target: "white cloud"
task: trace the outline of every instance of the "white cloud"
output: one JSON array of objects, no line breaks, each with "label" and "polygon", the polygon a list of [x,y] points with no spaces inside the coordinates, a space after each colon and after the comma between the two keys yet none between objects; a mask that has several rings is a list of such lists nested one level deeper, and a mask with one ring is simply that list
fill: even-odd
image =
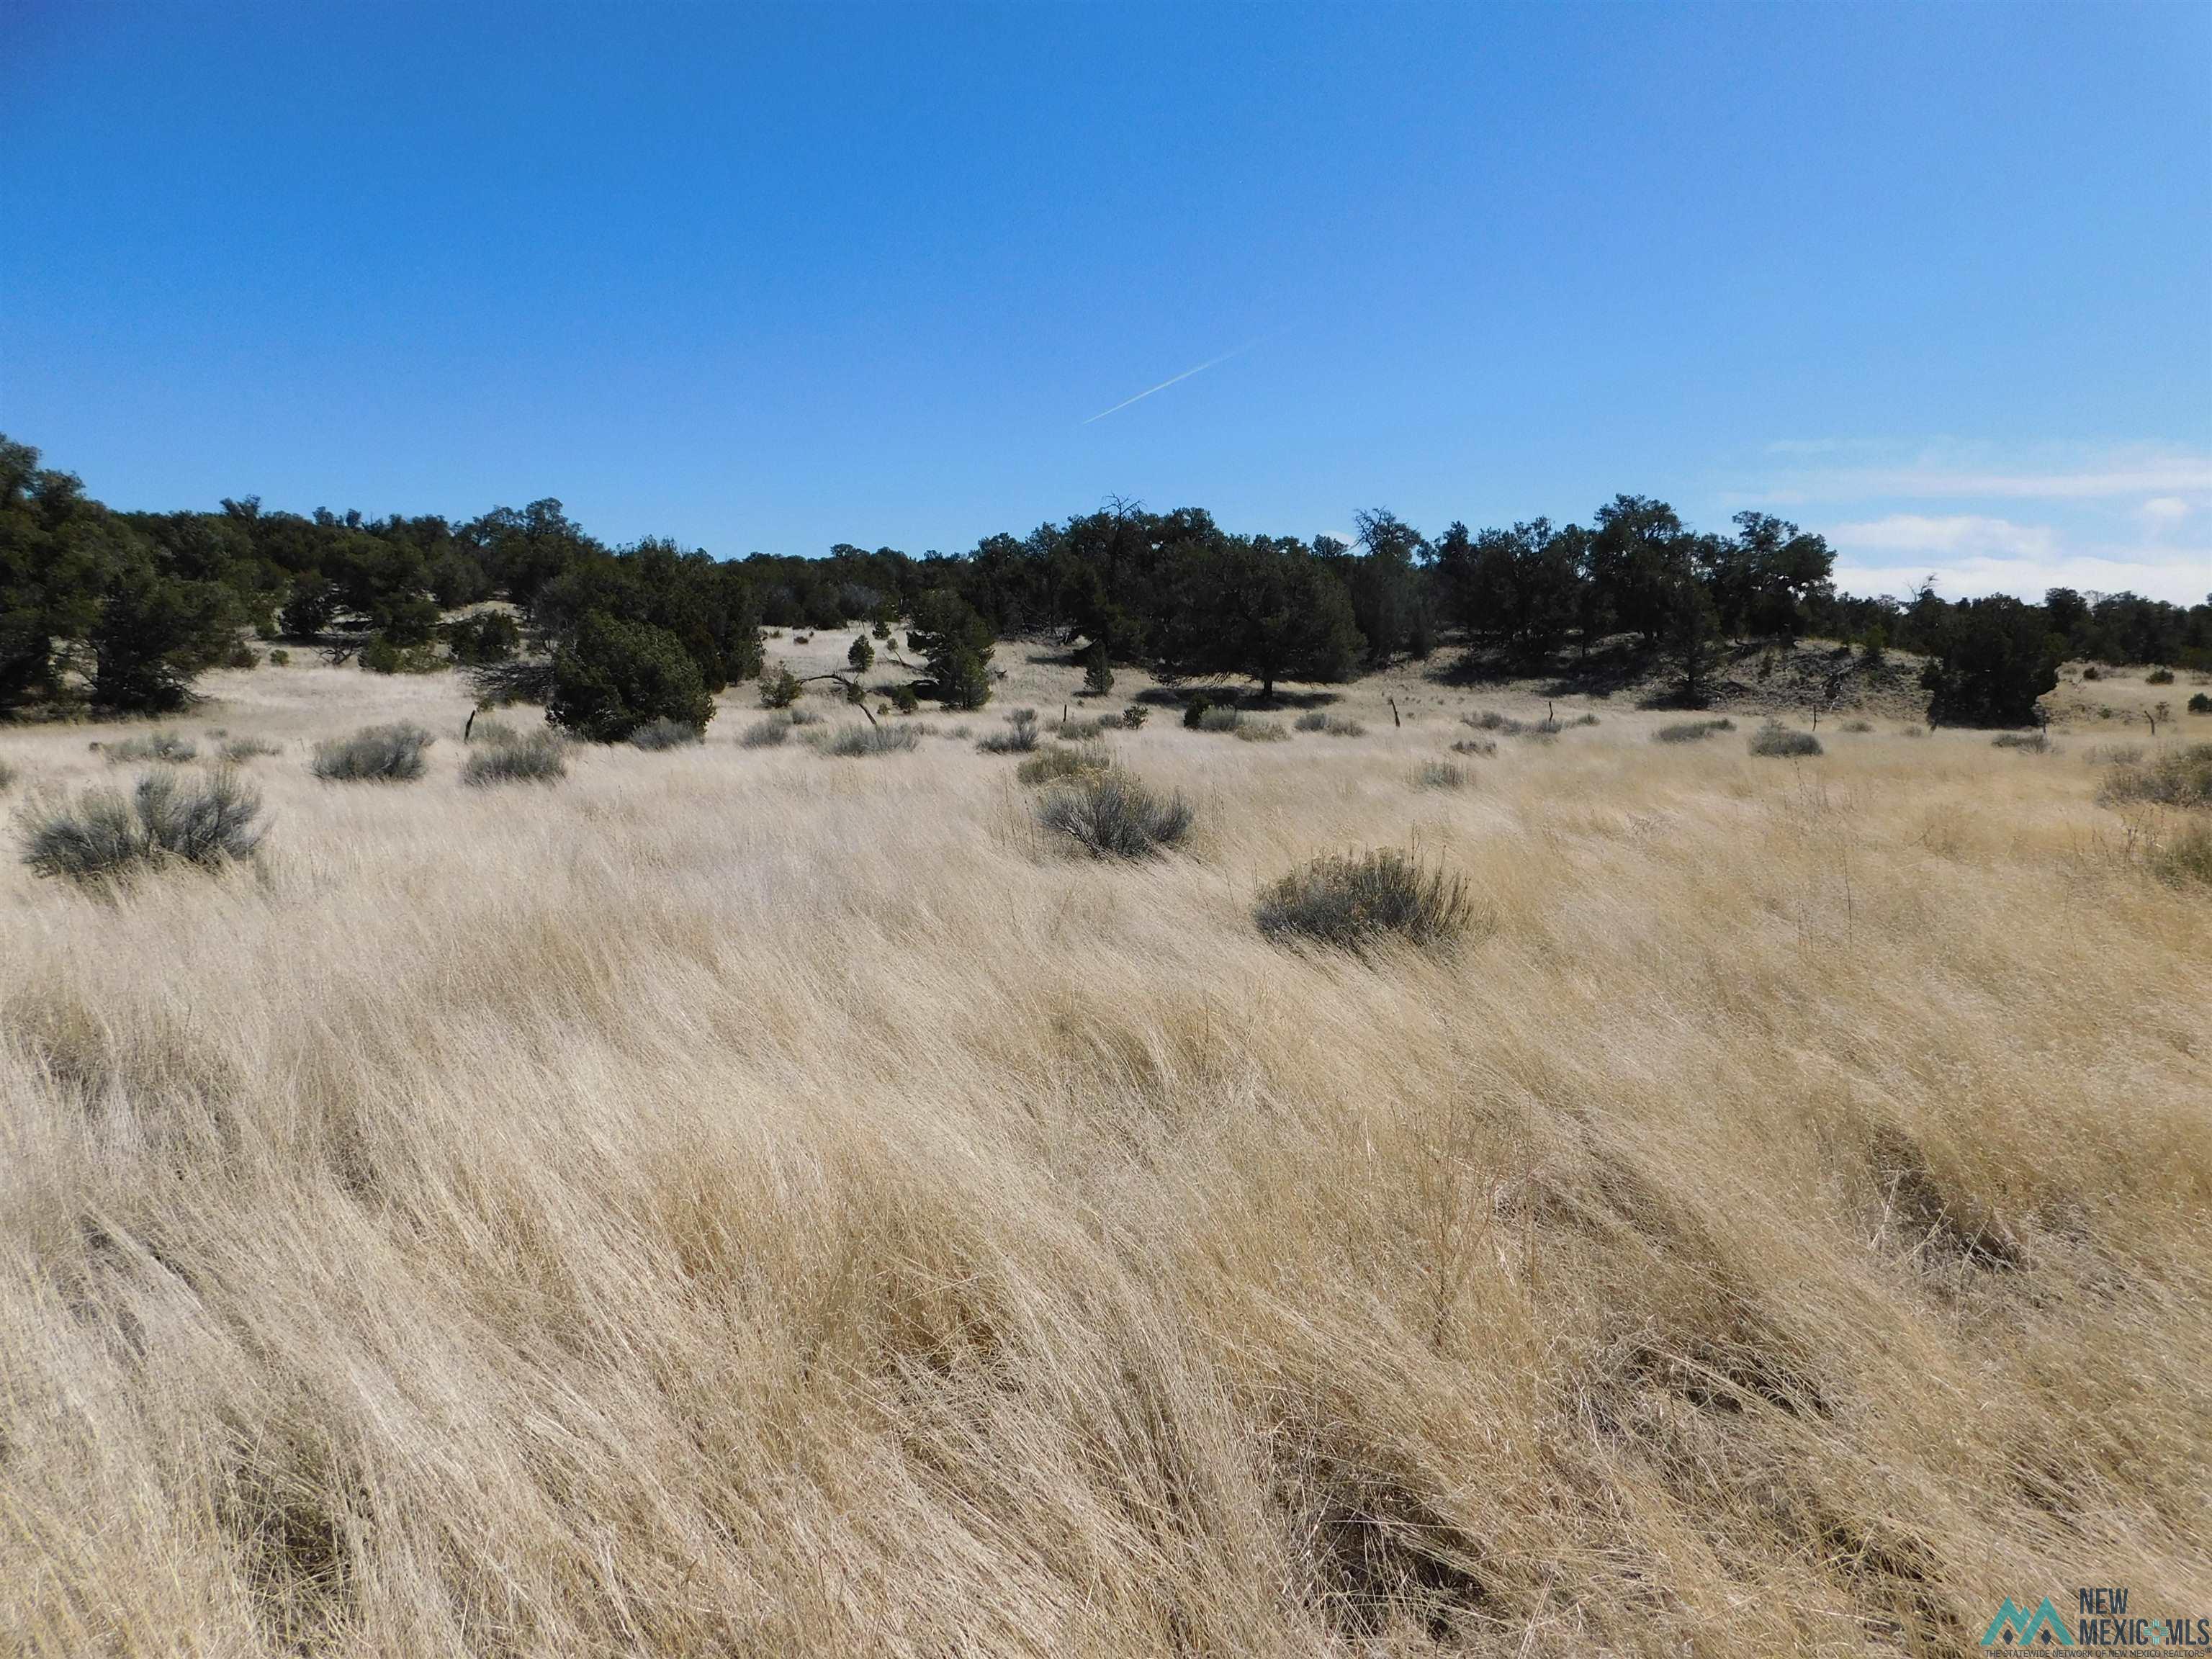
[{"label": "white cloud", "polygon": [[[1807,466],[1770,479],[1768,499],[1779,501],[1909,500],[2031,500],[2087,501],[2149,495],[2166,500],[2212,495],[2212,454],[2186,447],[2048,446],[2004,453],[1987,445],[1944,444],[1874,465]],[[1769,454],[1801,458],[1840,453],[1856,446],[1850,441],[1789,441],[1767,447]]]},{"label": "white cloud", "polygon": [[2143,502],[2139,510],[2141,515],[2154,526],[2161,528],[2170,527],[2190,515],[2192,509],[2189,501],[2179,496],[2167,495],[2156,497]]},{"label": "white cloud", "polygon": [[1869,560],[1870,563],[1911,565],[1930,557],[2049,558],[2057,551],[2058,538],[2049,526],[2021,524],[1998,518],[1965,514],[1936,516],[1896,513],[1876,520],[1837,524],[1826,532],[1831,543],[1842,553],[1910,554],[1914,557]]}]

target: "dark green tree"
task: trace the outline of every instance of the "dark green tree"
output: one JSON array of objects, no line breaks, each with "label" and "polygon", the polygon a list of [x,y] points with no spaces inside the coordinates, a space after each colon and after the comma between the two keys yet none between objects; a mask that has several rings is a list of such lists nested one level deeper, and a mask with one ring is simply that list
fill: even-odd
[{"label": "dark green tree", "polygon": [[548,720],[594,742],[623,741],[640,726],[665,718],[703,729],[715,712],[696,663],[675,635],[662,629],[592,611],[581,618],[570,638],[555,651]]},{"label": "dark green tree", "polygon": [[951,708],[978,709],[988,702],[991,692],[988,668],[994,637],[989,625],[957,592],[941,587],[924,594],[915,606],[908,636],[908,647],[925,661],[928,679],[927,692]]},{"label": "dark green tree", "polygon": [[1355,622],[1350,598],[1329,566],[1294,540],[1258,537],[1223,537],[1185,549],[1174,592],[1173,619],[1162,655],[1163,667],[1177,677],[1242,674],[1261,681],[1262,698],[1271,698],[1279,678],[1336,684],[1356,673],[1364,643]]},{"label": "dark green tree", "polygon": [[1931,724],[1990,726],[2021,726],[2037,722],[2039,697],[2057,687],[2061,642],[2050,631],[2046,611],[2006,595],[1968,601],[1950,609],[1938,650],[1923,668],[1921,684],[1930,693],[1927,715]]}]

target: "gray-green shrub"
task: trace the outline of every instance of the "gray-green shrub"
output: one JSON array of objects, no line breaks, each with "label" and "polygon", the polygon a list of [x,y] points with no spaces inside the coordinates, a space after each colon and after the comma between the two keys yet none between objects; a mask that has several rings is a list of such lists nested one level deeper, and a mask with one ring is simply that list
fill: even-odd
[{"label": "gray-green shrub", "polygon": [[1197,724],[1200,730],[1215,733],[1237,731],[1243,723],[1243,714],[1241,710],[1232,706],[1211,705],[1201,708]]},{"label": "gray-green shrub", "polygon": [[421,726],[404,722],[365,727],[349,737],[325,740],[316,744],[312,767],[314,775],[325,781],[405,781],[421,778],[426,769],[424,752],[434,739]]},{"label": "gray-green shrub", "polygon": [[2104,786],[2103,798],[2109,802],[2140,803],[2186,808],[2212,807],[2212,744],[2198,744],[2155,756],[2148,761],[2124,762],[2116,766]]},{"label": "gray-green shrub", "polygon": [[1748,751],[1754,756],[1774,757],[1790,757],[1820,755],[1823,748],[1814,734],[1775,724],[1768,724],[1753,734],[1748,742]]},{"label": "gray-green shrub", "polygon": [[1106,770],[1111,763],[1109,757],[1101,747],[1078,749],[1056,744],[1043,749],[1023,760],[1017,769],[1016,777],[1021,784],[1031,786],[1059,782]]},{"label": "gray-green shrub", "polygon": [[1466,933],[1476,913],[1463,878],[1439,866],[1431,868],[1395,848],[1322,857],[1282,878],[1263,893],[1255,908],[1255,922],[1269,938],[1310,940],[1358,952],[1391,936],[1421,946],[1447,943]]},{"label": "gray-green shrub", "polygon": [[1182,842],[1194,823],[1194,811],[1179,792],[1164,795],[1127,772],[1111,768],[1067,781],[1049,791],[1037,805],[1037,818],[1045,828],[1066,838],[1094,857],[1135,859],[1152,856]]},{"label": "gray-green shrub", "polygon": [[1661,727],[1653,733],[1654,740],[1663,744],[1679,744],[1705,740],[1717,732],[1735,729],[1733,721],[1725,717],[1674,723]]},{"label": "gray-green shrub", "polygon": [[1233,729],[1235,736],[1242,742],[1279,742],[1290,740],[1291,735],[1291,731],[1279,722],[1262,720],[1240,721]]},{"label": "gray-green shrub", "polygon": [[687,722],[662,717],[641,726],[631,733],[629,740],[633,747],[649,751],[658,751],[702,744],[705,736],[700,728]]},{"label": "gray-green shrub", "polygon": [[566,776],[565,744],[551,732],[538,732],[528,737],[473,747],[463,764],[460,781],[468,787],[480,787],[509,781],[554,782]]},{"label": "gray-green shrub", "polygon": [[747,727],[740,736],[739,742],[742,747],[751,749],[781,745],[788,739],[793,727],[788,720],[771,718],[760,720]]},{"label": "gray-green shrub", "polygon": [[842,726],[817,739],[810,732],[809,740],[820,754],[834,757],[860,757],[912,750],[917,747],[924,733],[909,725],[890,726],[862,725]]},{"label": "gray-green shrub", "polygon": [[976,744],[980,751],[993,754],[1028,753],[1036,750],[1039,740],[1038,713],[1033,708],[1020,708],[1006,714],[1006,730],[988,733]]},{"label": "gray-green shrub", "polygon": [[194,743],[173,732],[159,732],[128,738],[106,745],[102,753],[110,764],[154,763],[185,763],[195,760],[198,751]]},{"label": "gray-green shrub", "polygon": [[1417,787],[1455,790],[1467,787],[1473,775],[1467,769],[1453,763],[1430,760],[1417,768],[1414,779]]},{"label": "gray-green shrub", "polygon": [[130,796],[106,787],[90,789],[76,799],[33,802],[24,810],[21,830],[22,860],[39,874],[87,882],[120,878],[171,861],[210,868],[254,854],[264,833],[254,823],[262,805],[258,793],[227,768],[196,778],[165,769],[141,775]]},{"label": "gray-green shrub", "polygon": [[252,738],[239,738],[226,740],[221,745],[218,751],[223,762],[234,764],[242,763],[255,758],[276,755],[281,752],[281,745]]}]

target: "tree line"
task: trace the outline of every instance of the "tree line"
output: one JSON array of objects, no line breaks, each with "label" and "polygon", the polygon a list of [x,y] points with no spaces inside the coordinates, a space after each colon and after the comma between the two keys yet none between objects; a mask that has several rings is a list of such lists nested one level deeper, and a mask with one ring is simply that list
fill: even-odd
[{"label": "tree line", "polygon": [[[1127,501],[951,555],[838,545],[819,558],[759,554],[727,561],[659,538],[610,548],[549,499],[469,519],[269,510],[251,495],[206,511],[124,512],[106,507],[29,447],[0,436],[0,715],[73,698],[119,711],[158,712],[182,706],[199,672],[258,660],[249,639],[322,646],[386,672],[459,662],[491,693],[541,700],[584,729],[619,727],[636,696],[698,713],[714,692],[761,673],[763,629],[840,629],[856,621],[882,641],[903,620],[921,694],[965,708],[988,697],[991,641],[1006,635],[1049,634],[1081,646],[1091,682],[1109,684],[1115,665],[1139,665],[1169,678],[1249,677],[1270,696],[1279,681],[1337,683],[1396,660],[1427,659],[1445,642],[1506,669],[1621,652],[1667,665],[1685,704],[1701,702],[1730,642],[1816,636],[1852,643],[1870,660],[1894,648],[1923,655],[1932,716],[1954,724],[2024,722],[2063,658],[2212,669],[2212,602],[2185,608],[2129,593],[1946,601],[1927,584],[1907,600],[1838,594],[1826,539],[1765,513],[1739,513],[1727,532],[1693,530],[1661,500],[1618,495],[1581,524],[1527,523],[1425,535],[1386,510],[1358,514],[1352,541],[1228,532],[1200,508],[1157,512]],[[450,615],[495,598],[515,608]]]}]

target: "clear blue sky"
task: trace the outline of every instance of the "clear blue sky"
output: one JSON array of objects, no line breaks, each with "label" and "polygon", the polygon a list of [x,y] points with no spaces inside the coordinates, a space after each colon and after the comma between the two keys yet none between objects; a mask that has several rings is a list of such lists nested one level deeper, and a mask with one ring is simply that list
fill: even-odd
[{"label": "clear blue sky", "polygon": [[[118,506],[173,507],[256,492],[273,506],[473,513],[550,494],[610,540],[664,533],[720,553],[822,550],[836,540],[948,550],[1123,496],[1211,508],[1229,527],[1312,535],[1385,504],[1421,527],[1583,516],[1618,489],[1665,495],[1701,526],[1759,505],[1831,533],[1850,586],[1898,592],[1932,569],[1952,594],[2063,580],[2191,599],[2212,587],[2212,6],[1011,7],[108,5],[5,0],[0,29],[0,424]],[[1230,352],[1237,355],[1096,420],[1131,396]]]}]

